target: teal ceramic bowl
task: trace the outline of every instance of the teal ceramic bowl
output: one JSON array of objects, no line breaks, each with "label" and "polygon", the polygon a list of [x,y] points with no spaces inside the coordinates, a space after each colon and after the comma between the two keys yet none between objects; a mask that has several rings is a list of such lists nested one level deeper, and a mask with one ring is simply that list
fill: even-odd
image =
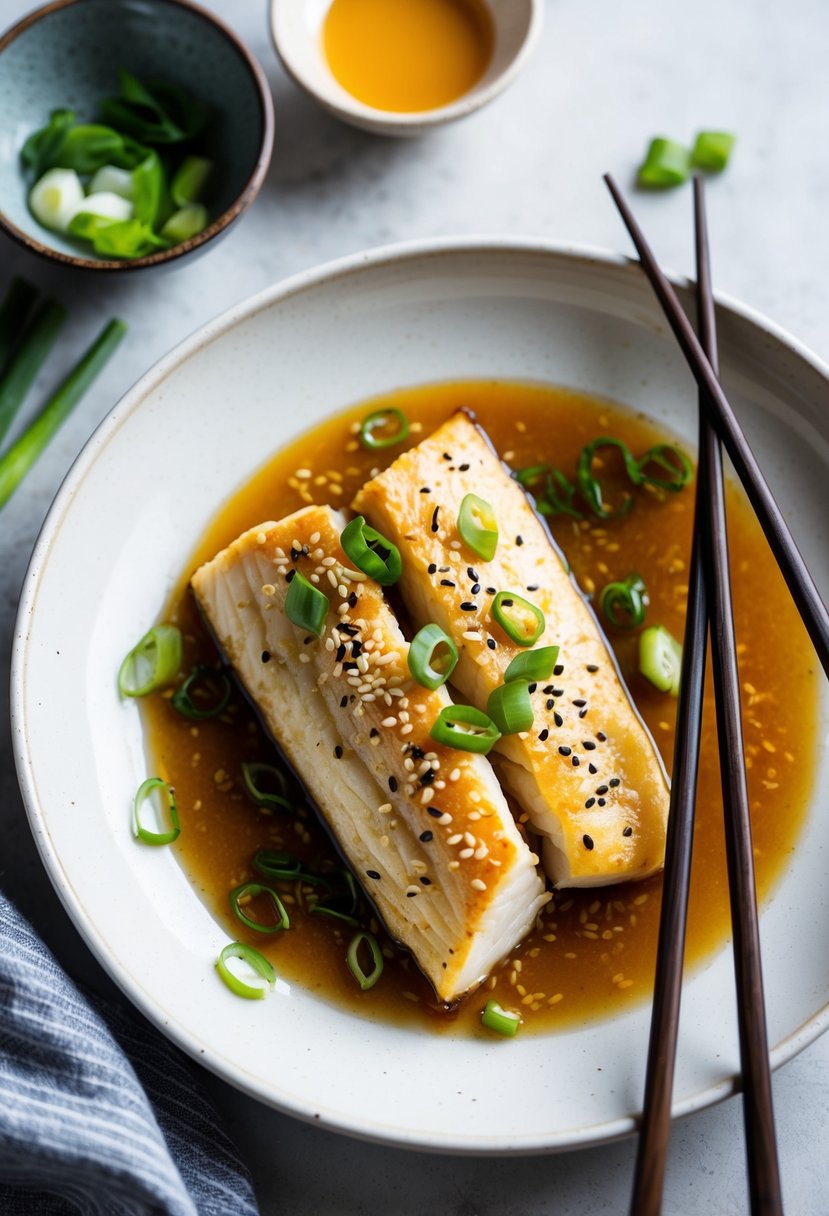
[{"label": "teal ceramic bowl", "polygon": [[[250,52],[222,22],[188,0],[55,0],[23,18],[0,38],[0,229],[35,253],[65,265],[100,271],[127,271],[180,260],[224,233],[255,198],[267,171],[273,144],[273,102],[264,74]],[[87,252],[81,244],[41,226],[26,206],[29,183],[20,165],[20,148],[29,134],[46,123],[52,110],[66,107],[76,110],[79,121],[95,121],[100,99],[118,94],[118,69],[122,67],[139,77],[167,79],[211,104],[212,115],[199,150],[216,161],[215,183],[208,204],[212,219],[205,231],[178,245],[135,260],[109,260]]]}]

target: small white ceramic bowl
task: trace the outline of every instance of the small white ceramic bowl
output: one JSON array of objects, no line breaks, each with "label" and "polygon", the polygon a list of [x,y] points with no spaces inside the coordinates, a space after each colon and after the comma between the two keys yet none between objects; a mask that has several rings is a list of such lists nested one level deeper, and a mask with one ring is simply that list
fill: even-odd
[{"label": "small white ceramic bowl", "polygon": [[358,100],[336,80],[329,67],[323,50],[322,29],[331,0],[270,0],[270,26],[275,47],[287,71],[298,84],[328,110],[343,121],[374,133],[393,136],[410,136],[422,134],[437,126],[465,117],[489,102],[513,81],[524,65],[539,38],[543,13],[543,0],[484,0],[492,18],[495,36],[493,56],[485,73],[472,89],[451,104],[428,110],[401,113],[374,108]]}]

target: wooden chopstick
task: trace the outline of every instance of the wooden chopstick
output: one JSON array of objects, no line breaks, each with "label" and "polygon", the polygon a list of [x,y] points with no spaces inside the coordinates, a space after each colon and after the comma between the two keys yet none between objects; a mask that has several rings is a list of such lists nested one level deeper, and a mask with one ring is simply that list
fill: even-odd
[{"label": "wooden chopstick", "polygon": [[703,408],[725,447],[756,514],[825,671],[829,676],[829,612],[820,595],[766,481],[713,368],[671,285],[661,270],[639,226],[612,176],[606,173],[605,180],[639,255],[641,263],[703,395]]},{"label": "wooden chopstick", "polygon": [[[630,1208],[632,1216],[657,1216],[661,1210],[679,1015],[704,677],[706,618],[710,619],[733,932],[751,1210],[757,1216],[783,1216],[773,1116],[750,825],[741,723],[720,444],[705,412],[705,391],[701,386],[699,406],[700,445],[691,570],[666,855],[665,876],[643,1113]],[[704,351],[716,376],[718,369],[716,333],[702,181],[695,179],[695,200],[698,320]]]}]

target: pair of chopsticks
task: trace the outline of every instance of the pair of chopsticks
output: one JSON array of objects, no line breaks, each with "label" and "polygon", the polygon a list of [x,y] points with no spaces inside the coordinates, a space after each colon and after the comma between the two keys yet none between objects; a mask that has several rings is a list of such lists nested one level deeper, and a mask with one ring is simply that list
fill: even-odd
[{"label": "pair of chopsticks", "polygon": [[750,1208],[754,1216],[782,1216],[783,1210],[773,1111],[750,821],[746,781],[723,484],[721,439],[741,480],[824,668],[829,675],[829,615],[719,382],[718,354],[703,183],[698,177],[694,184],[699,339],[612,177],[604,178],[637,250],[641,263],[699,386],[699,455],[693,543],[666,853],[663,895],[643,1110],[630,1210],[632,1216],[657,1216],[661,1212],[679,1018],[694,821],[707,638],[710,629],[724,812],[743,1088]]}]

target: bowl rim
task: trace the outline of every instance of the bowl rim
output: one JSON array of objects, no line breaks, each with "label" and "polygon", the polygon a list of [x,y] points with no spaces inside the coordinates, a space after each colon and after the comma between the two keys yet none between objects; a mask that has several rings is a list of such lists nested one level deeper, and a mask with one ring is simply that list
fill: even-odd
[{"label": "bowl rim", "polygon": [[[529,18],[526,34],[515,56],[485,88],[475,85],[454,102],[430,109],[400,112],[376,108],[354,98],[344,89],[339,99],[325,96],[308,76],[296,67],[292,54],[287,51],[280,20],[280,0],[269,0],[268,22],[272,43],[281,63],[294,83],[332,114],[344,121],[375,133],[405,135],[414,135],[465,117],[486,105],[509,86],[520,72],[539,41],[543,25],[544,7],[541,0],[528,0]],[[496,28],[497,22],[492,10],[492,3],[484,1]],[[333,1],[327,0],[326,11]]]},{"label": "bowl rim", "polygon": [[[23,247],[48,260],[80,269],[111,271],[138,270],[161,264],[171,263],[209,242],[212,238],[229,227],[253,201],[262,185],[271,160],[274,137],[274,109],[272,95],[263,69],[241,38],[220,18],[192,0],[153,0],[178,8],[187,10],[213,27],[229,42],[246,68],[254,84],[259,104],[262,132],[256,161],[246,182],[229,207],[200,233],[168,249],[136,259],[96,259],[66,254],[38,240],[19,228],[0,209],[0,230]],[[22,34],[39,21],[58,11],[84,3],[89,0],[52,0],[26,15],[0,35],[0,55]]]},{"label": "bowl rim", "polygon": [[[281,1112],[319,1126],[320,1115],[310,1115],[287,1100],[278,1101],[252,1078],[226,1066],[227,1060],[205,1059],[197,1032],[192,1027],[169,1022],[158,1012],[157,1003],[109,952],[96,925],[89,920],[47,833],[39,830],[41,811],[24,733],[29,621],[35,608],[43,572],[65,514],[100,451],[155,388],[198,351],[266,309],[332,283],[380,270],[453,255],[526,255],[621,270],[636,270],[638,260],[597,245],[542,238],[479,234],[426,238],[375,247],[319,264],[272,283],[215,316],[177,344],[141,376],[97,426],[68,471],[39,531],[24,579],[13,633],[10,679],[11,732],[17,777],[26,813],[41,860],[66,912],[89,950],[131,1002],[177,1046],[228,1083]],[[525,1156],[573,1150],[626,1137],[636,1130],[634,1121],[621,1114],[598,1125],[583,1126],[566,1137],[528,1136],[518,1146],[447,1146],[438,1140],[389,1139],[375,1126],[360,1126],[347,1118],[329,1119],[330,1112],[321,1118],[327,1130],[395,1147],[466,1156]],[[774,343],[784,346],[821,379],[829,383],[829,366],[800,339],[761,312],[728,293],[715,292],[716,306],[750,324]],[[805,1021],[791,1028],[770,1050],[772,1070],[782,1066],[829,1029],[829,1004],[822,1004]],[[674,1120],[725,1100],[739,1091],[740,1077],[734,1072],[711,1082],[681,1100],[674,1097],[671,1114]],[[664,268],[673,285],[685,290],[693,285],[684,274]]]}]

